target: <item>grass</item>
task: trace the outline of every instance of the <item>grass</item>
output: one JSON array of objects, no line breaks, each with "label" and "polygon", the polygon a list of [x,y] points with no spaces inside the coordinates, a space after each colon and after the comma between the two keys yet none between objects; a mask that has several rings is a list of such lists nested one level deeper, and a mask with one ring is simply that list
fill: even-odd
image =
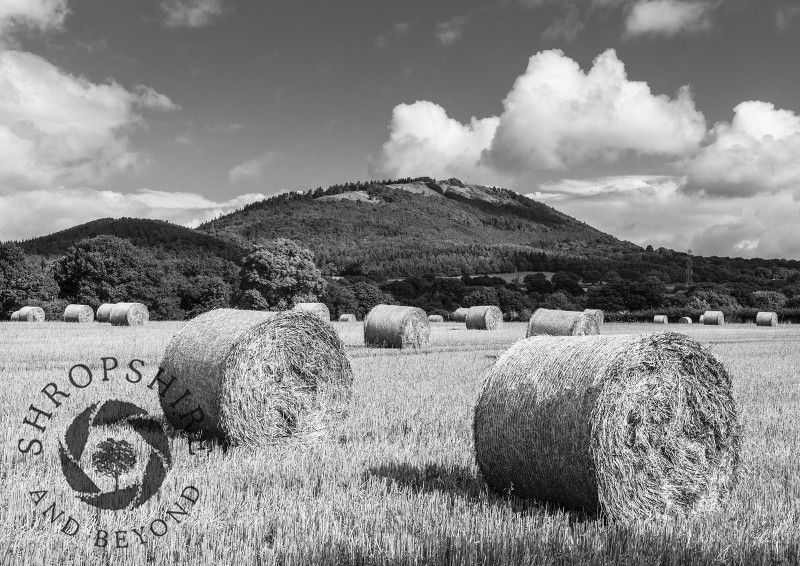
[{"label": "grass", "polygon": [[[128,534],[129,548],[96,548],[90,522],[73,538],[62,534],[34,507],[27,490],[50,489],[49,497],[67,514],[86,519],[88,506],[74,499],[65,483],[57,457],[57,434],[88,399],[110,393],[138,404],[155,415],[162,414],[154,393],[142,384],[126,384],[121,372],[73,394],[55,414],[45,437],[45,453],[40,457],[19,454],[17,440],[31,435],[30,427],[20,425],[30,403],[42,401],[38,390],[51,380],[66,383],[67,370],[78,362],[98,369],[101,356],[144,360],[146,378],[153,375],[168,340],[181,323],[151,323],[142,328],[47,323],[43,325],[0,323],[0,340],[5,354],[0,361],[0,422],[4,442],[0,457],[0,564],[554,564],[768,564],[800,562],[800,472],[794,455],[800,453],[800,377],[800,327],[757,328],[754,324],[714,327],[669,325],[669,329],[689,334],[711,347],[731,371],[745,432],[741,483],[726,508],[694,520],[621,526],[532,502],[498,496],[487,489],[476,475],[471,438],[471,411],[483,374],[503,350],[525,335],[525,323],[506,324],[497,332],[467,331],[462,324],[432,324],[432,346],[421,352],[364,348],[361,324],[333,323],[347,345],[356,378],[351,414],[333,441],[309,447],[220,451],[190,456],[181,437],[172,438],[173,468],[156,498],[136,511],[99,514],[99,526],[105,531],[147,525],[173,503],[184,485],[195,484],[202,494],[185,519],[159,538],[150,535],[143,546]],[[604,324],[603,333],[636,333],[665,330],[665,326]]]}]

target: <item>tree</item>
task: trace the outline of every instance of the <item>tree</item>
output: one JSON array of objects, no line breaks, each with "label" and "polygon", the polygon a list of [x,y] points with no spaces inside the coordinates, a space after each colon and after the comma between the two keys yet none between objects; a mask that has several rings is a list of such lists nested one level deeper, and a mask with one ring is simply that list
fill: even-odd
[{"label": "tree", "polygon": [[535,293],[544,294],[552,293],[554,290],[553,284],[549,281],[543,273],[527,274],[523,279],[523,283],[526,287],[529,294]]},{"label": "tree", "polygon": [[561,271],[554,274],[551,279],[552,286],[558,291],[564,291],[574,296],[582,295],[584,292],[577,279],[576,275],[566,272]]},{"label": "tree", "polygon": [[355,298],[357,305],[355,314],[360,317],[364,316],[375,306],[379,304],[390,304],[394,303],[394,297],[390,294],[386,293],[376,286],[365,282],[357,282],[350,285],[349,287]]},{"label": "tree", "polygon": [[122,474],[131,470],[136,463],[136,458],[133,447],[130,443],[124,440],[117,441],[112,438],[108,438],[98,444],[98,450],[92,454],[92,467],[101,475],[113,478],[115,483],[115,491],[119,490],[119,479]]},{"label": "tree", "polygon": [[12,243],[0,243],[0,313],[7,316],[22,307],[28,305],[45,307],[47,303],[55,300],[58,293],[58,288],[50,273],[43,264],[29,259],[20,247]]},{"label": "tree", "polygon": [[230,287],[221,277],[201,275],[183,281],[177,292],[180,299],[180,308],[186,312],[190,318],[211,310],[229,306],[231,291]]},{"label": "tree", "polygon": [[241,270],[241,291],[239,305],[248,308],[257,308],[265,310],[286,310],[292,308],[297,302],[315,302],[325,289],[325,282],[320,271],[315,264],[312,252],[287,239],[280,238],[257,248],[245,258]]},{"label": "tree", "polygon": [[355,314],[358,307],[358,302],[352,290],[346,285],[341,284],[333,279],[326,282],[326,290],[320,298],[321,302],[325,303],[328,307],[333,320],[337,320],[340,315],[347,313]]}]

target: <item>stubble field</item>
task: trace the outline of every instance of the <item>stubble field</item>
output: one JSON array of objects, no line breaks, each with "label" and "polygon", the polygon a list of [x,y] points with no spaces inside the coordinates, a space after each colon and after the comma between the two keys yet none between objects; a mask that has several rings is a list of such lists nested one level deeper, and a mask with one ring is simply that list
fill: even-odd
[{"label": "stubble field", "polygon": [[[350,416],[330,441],[313,445],[189,453],[185,438],[171,437],[173,466],[154,502],[133,511],[93,513],[69,491],[59,464],[58,441],[71,418],[93,397],[127,399],[157,416],[162,415],[155,391],[148,388],[168,341],[183,323],[152,323],[142,328],[119,328],[106,325],[28,324],[0,323],[0,392],[0,427],[3,443],[0,464],[0,564],[513,564],[767,564],[800,562],[800,470],[796,463],[800,440],[800,327],[758,328],[752,325],[702,326],[604,325],[604,334],[683,331],[711,348],[731,372],[744,433],[740,484],[726,507],[701,518],[624,526],[492,493],[480,480],[474,460],[471,431],[472,409],[484,374],[501,352],[525,335],[525,324],[506,324],[500,332],[468,331],[459,324],[433,324],[432,346],[422,353],[364,348],[361,323],[333,323],[347,346],[356,379]],[[92,369],[95,381],[84,389],[72,388],[41,432],[22,424],[32,403],[44,408],[41,390],[48,382],[67,383],[69,369],[79,363]],[[201,497],[160,537],[148,530],[189,484],[196,487]],[[142,382],[132,384],[125,380],[125,367],[132,358],[144,361]],[[19,452],[19,439],[42,439],[42,455]],[[120,366],[103,382],[101,357],[116,357]],[[74,537],[59,531],[69,515],[81,524]],[[43,513],[52,502],[64,515],[55,521]],[[97,546],[97,529],[109,533],[106,546]],[[48,492],[36,506],[29,491]],[[126,530],[120,549],[114,532]],[[140,528],[144,542],[129,531]]]}]

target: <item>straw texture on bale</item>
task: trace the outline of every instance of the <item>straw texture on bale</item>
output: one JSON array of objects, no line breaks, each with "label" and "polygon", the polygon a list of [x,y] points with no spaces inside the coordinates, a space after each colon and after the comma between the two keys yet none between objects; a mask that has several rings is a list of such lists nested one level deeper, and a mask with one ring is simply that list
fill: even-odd
[{"label": "straw texture on bale", "polygon": [[467,315],[469,311],[469,308],[462,307],[457,309],[453,312],[451,316],[451,320],[455,322],[465,322]]},{"label": "straw texture on bale", "polygon": [[487,306],[474,306],[469,308],[465,321],[467,329],[486,330],[497,330],[502,326],[503,320],[503,315],[501,310],[496,306],[489,305]]},{"label": "straw texture on bale", "polygon": [[347,313],[345,314],[341,314],[339,317],[339,322],[356,322],[357,320],[356,315],[354,314]]},{"label": "straw texture on bale", "polygon": [[692,324],[692,319],[689,317],[681,317],[678,321],[678,323],[683,324]]},{"label": "straw texture on bale", "polygon": [[585,312],[577,311],[565,311],[540,308],[536,310],[529,320],[526,337],[537,335],[570,336],[595,335],[600,333],[600,326],[596,316]]},{"label": "straw texture on bale", "polygon": [[104,303],[99,306],[97,310],[95,315],[97,322],[109,322],[110,314],[115,304],[111,303]]},{"label": "straw texture on bale", "polygon": [[729,373],[712,353],[690,337],[675,332],[637,335],[586,336],[570,338],[538,336],[519,341],[503,354],[487,375],[474,414],[473,432],[478,466],[489,485],[498,491],[592,512],[600,510],[613,520],[630,521],[661,515],[690,515],[712,509],[729,494],[737,482],[741,434]]},{"label": "straw texture on bale", "polygon": [[604,311],[600,309],[584,309],[585,313],[593,315],[597,320],[599,325],[602,325],[604,322]]},{"label": "straw texture on bale", "polygon": [[20,314],[19,316],[19,311],[14,311],[11,316],[11,319],[9,319],[13,322],[19,322]]},{"label": "straw texture on bale", "polygon": [[444,322],[443,316],[439,315],[429,315],[428,318],[429,322],[439,323]]},{"label": "straw texture on bale", "polygon": [[702,317],[703,324],[708,325],[724,325],[724,315],[722,311],[706,311]]},{"label": "straw texture on bale", "polygon": [[76,323],[90,323],[94,321],[94,311],[90,306],[86,305],[71,304],[66,307],[63,317],[65,322]]},{"label": "straw texture on bale", "polygon": [[23,322],[41,322],[45,321],[45,314],[44,310],[40,307],[34,306],[27,306],[22,308],[18,311],[19,315],[18,321]]},{"label": "straw texture on bale", "polygon": [[[200,315],[183,326],[168,344],[161,364],[162,380],[167,382],[174,377],[178,380],[160,399],[165,416],[173,426],[223,439],[234,446],[265,446],[281,442],[306,442],[322,438],[331,433],[347,413],[352,388],[353,374],[343,344],[330,324],[324,323],[312,313],[288,311],[276,312],[218,309]],[[198,405],[202,409],[204,417],[199,428],[189,427],[190,419],[180,417]],[[172,404],[187,389],[192,392],[191,398],[174,408]]]},{"label": "straw texture on bale", "polygon": [[757,326],[777,326],[778,322],[778,317],[777,313],[773,312],[758,312],[756,318],[756,322]]},{"label": "straw texture on bale", "polygon": [[321,320],[325,322],[330,322],[331,320],[329,308],[324,303],[316,302],[307,302],[305,303],[297,303],[292,310],[299,312],[307,312],[315,315]]},{"label": "straw texture on bale", "polygon": [[374,307],[365,318],[364,339],[366,345],[370,346],[394,348],[421,348],[427,346],[430,341],[430,325],[426,313],[421,309],[414,307],[387,305],[380,304]]},{"label": "straw texture on bale", "polygon": [[668,319],[667,315],[655,315],[653,319],[653,323],[658,324],[668,324]]},{"label": "straw texture on bale", "polygon": [[146,306],[140,303],[118,303],[113,306],[109,315],[109,321],[112,325],[119,326],[144,326],[149,320],[149,312]]}]

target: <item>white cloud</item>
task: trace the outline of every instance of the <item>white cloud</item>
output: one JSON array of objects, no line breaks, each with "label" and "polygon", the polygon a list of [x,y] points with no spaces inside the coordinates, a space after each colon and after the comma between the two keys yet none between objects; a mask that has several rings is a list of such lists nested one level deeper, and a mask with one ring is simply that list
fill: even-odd
[{"label": "white cloud", "polygon": [[264,194],[256,193],[245,194],[225,201],[214,201],[195,193],[167,192],[144,189],[129,194],[108,190],[95,190],[87,188],[61,188],[52,189],[39,189],[0,195],[0,217],[4,218],[0,226],[0,241],[24,239],[58,231],[99,218],[127,216],[166,220],[187,226],[194,227],[221,214],[226,214],[253,202],[266,198]]},{"label": "white cloud", "polygon": [[380,34],[375,39],[375,43],[378,48],[384,48],[391,39],[402,37],[408,34],[410,27],[406,22],[398,22],[393,25],[391,30]]},{"label": "white cloud", "polygon": [[67,0],[1,0],[0,5],[0,45],[7,35],[18,28],[25,27],[42,30],[60,27],[68,13]]},{"label": "white cloud", "polygon": [[136,104],[141,107],[155,110],[164,111],[178,110],[180,107],[172,102],[166,95],[157,92],[151,87],[144,85],[137,85],[134,89]]},{"label": "white cloud", "polygon": [[560,17],[555,19],[551,25],[543,32],[543,39],[550,41],[555,41],[563,38],[565,40],[570,42],[575,40],[579,32],[586,26],[582,20],[577,5],[573,4],[567,4],[564,8],[564,13]]},{"label": "white cloud", "polygon": [[710,17],[712,6],[705,1],[667,0],[640,0],[631,10],[625,22],[626,34],[630,36],[643,35],[663,35],[672,36],[684,32],[697,32],[707,29],[711,26]]},{"label": "white cloud", "polygon": [[164,12],[164,25],[171,28],[188,27],[195,28],[209,25],[213,20],[224,12],[223,0],[164,0],[161,4],[162,11]]},{"label": "white cloud", "polygon": [[469,14],[465,14],[463,15],[456,16],[444,22],[437,24],[436,29],[436,35],[442,45],[449,46],[461,39],[466,25],[469,20]]},{"label": "white cloud", "polygon": [[258,178],[264,174],[266,168],[284,161],[286,157],[284,152],[280,151],[269,151],[260,156],[243,161],[229,170],[228,176],[230,182],[238,182]]}]

